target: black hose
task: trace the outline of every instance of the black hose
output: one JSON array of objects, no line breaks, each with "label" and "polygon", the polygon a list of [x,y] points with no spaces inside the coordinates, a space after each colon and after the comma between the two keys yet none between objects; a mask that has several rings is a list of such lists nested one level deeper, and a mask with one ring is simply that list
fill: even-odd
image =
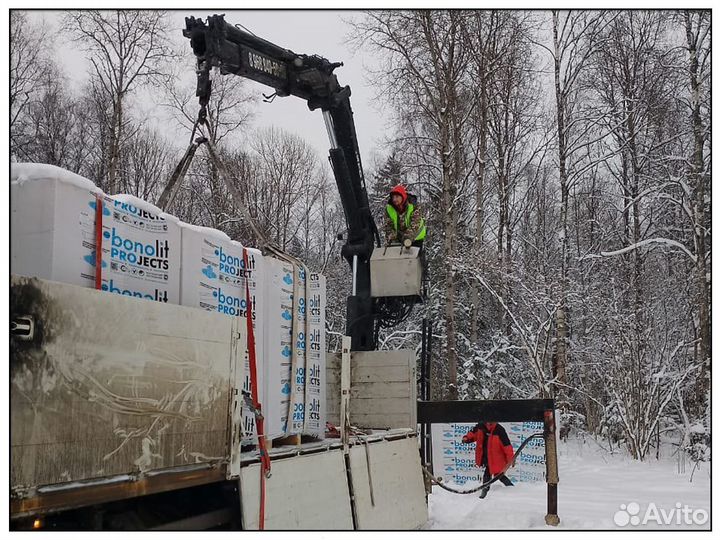
[{"label": "black hose", "polygon": [[531,439],[543,437],[543,433],[535,433],[524,440],[520,445],[515,453],[513,460],[509,462],[501,472],[488,481],[475,488],[468,490],[459,490],[443,484],[441,479],[434,476],[429,472],[427,468],[423,466],[423,471],[432,481],[443,489],[458,494],[471,494],[486,488],[501,478],[505,473],[515,462],[515,461]]}]

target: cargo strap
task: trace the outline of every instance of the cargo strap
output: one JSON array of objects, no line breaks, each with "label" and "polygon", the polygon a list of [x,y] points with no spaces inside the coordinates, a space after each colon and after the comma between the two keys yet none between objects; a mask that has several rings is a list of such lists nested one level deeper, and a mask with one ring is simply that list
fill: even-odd
[{"label": "cargo strap", "polygon": [[[228,169],[219,154],[210,137],[204,139],[208,154],[224,182],[243,218],[250,228],[264,255],[270,255],[293,265],[294,282],[293,287],[293,298],[299,298],[300,294],[297,277],[301,267],[307,279],[308,273],[307,269],[300,260],[285,252],[279,247],[271,243],[258,226],[252,216],[238,187],[238,182],[230,176]],[[283,429],[285,433],[302,432],[304,427],[299,429],[293,429],[293,412],[292,408],[296,401],[300,399],[297,395],[295,387],[298,365],[298,355],[293,353],[290,367],[291,382],[290,409],[287,416],[287,422]],[[297,344],[300,330],[296,317],[293,317],[292,342]],[[308,319],[306,316],[305,322],[306,327],[302,330],[307,337],[307,325]],[[199,124],[205,123],[199,120]]]},{"label": "cargo strap", "polygon": [[442,478],[434,477],[426,467],[422,467],[424,474],[430,478],[436,485],[447,491],[458,494],[471,494],[487,488],[492,484],[500,479],[504,475],[506,471],[514,465],[517,458],[522,452],[528,443],[533,439],[544,437],[543,433],[539,432],[531,435],[523,441],[515,452],[513,460],[509,461],[500,473],[494,476],[488,481],[477,487],[467,490],[460,490],[450,487],[442,482]]},{"label": "cargo strap", "polygon": [[103,222],[104,198],[103,194],[96,194],[95,215],[95,289],[99,291],[102,287],[102,244]]},{"label": "cargo strap", "polygon": [[[254,330],[253,326],[252,313],[253,308],[249,285],[249,279],[247,276],[245,282],[247,307],[246,310],[247,332],[247,344],[249,356],[249,363],[252,401],[253,409],[256,419],[256,426],[261,463],[260,486],[259,529],[264,531],[265,499],[265,487],[266,479],[271,476],[270,468],[271,468],[269,455],[267,451],[264,433],[264,419],[258,395],[258,388],[257,365]],[[243,248],[243,256],[245,268],[248,268],[249,264],[247,248]]]}]

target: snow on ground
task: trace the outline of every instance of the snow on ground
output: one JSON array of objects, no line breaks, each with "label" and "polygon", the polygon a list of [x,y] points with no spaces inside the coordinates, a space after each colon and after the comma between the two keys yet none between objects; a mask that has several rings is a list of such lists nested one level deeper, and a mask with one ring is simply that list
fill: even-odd
[{"label": "snow on ground", "polygon": [[[701,463],[690,479],[694,463],[687,461],[684,472],[679,473],[677,457],[670,457],[670,449],[665,451],[667,457],[658,461],[653,457],[644,462],[635,461],[623,453],[608,454],[593,441],[572,440],[558,445],[559,474],[558,501],[559,528],[574,529],[710,529],[710,463]],[[556,529],[545,524],[546,502],[546,483],[523,484],[507,487],[496,481],[484,501],[478,498],[478,493],[470,495],[458,495],[433,485],[433,492],[429,497],[429,519],[426,529]],[[702,520],[704,510],[708,519],[704,525],[693,524],[692,516]],[[616,522],[626,522],[633,518],[637,525],[630,523],[620,527]],[[641,523],[646,514],[651,519],[645,524]],[[468,489],[478,486],[468,484],[460,489]],[[668,516],[671,524],[664,524]],[[690,524],[684,524],[686,515]],[[654,522],[655,515],[661,523]],[[690,508],[683,513],[685,505]]]}]

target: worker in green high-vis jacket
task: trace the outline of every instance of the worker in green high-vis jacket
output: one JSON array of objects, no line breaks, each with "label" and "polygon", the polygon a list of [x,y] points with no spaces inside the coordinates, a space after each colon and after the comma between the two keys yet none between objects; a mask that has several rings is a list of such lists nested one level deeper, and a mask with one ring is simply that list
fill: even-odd
[{"label": "worker in green high-vis jacket", "polygon": [[390,190],[388,202],[386,206],[385,235],[386,245],[395,245],[400,244],[408,247],[412,245],[421,247],[426,235],[426,224],[415,197],[407,193],[407,189],[401,183]]}]

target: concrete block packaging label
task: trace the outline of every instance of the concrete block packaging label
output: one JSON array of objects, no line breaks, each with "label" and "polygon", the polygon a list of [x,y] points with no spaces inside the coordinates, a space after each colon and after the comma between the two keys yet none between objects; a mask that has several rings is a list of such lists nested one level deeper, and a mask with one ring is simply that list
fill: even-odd
[{"label": "concrete block packaging label", "polygon": [[129,195],[116,195],[111,197],[105,196],[105,204],[111,215],[103,215],[102,234],[102,261],[108,265],[103,265],[102,274],[102,289],[109,292],[166,303],[180,304],[180,270],[181,234],[179,220],[162,212],[148,203]]},{"label": "concrete block packaging label", "polygon": [[95,195],[103,193],[90,180],[52,165],[38,164],[12,163],[11,168],[11,273],[91,288],[95,287]]},{"label": "concrete block packaging label", "polygon": [[222,283],[220,276],[220,253],[227,254],[233,250],[230,238],[224,233],[210,228],[191,225],[181,222],[181,272],[180,301],[181,305],[200,308],[209,311],[234,311],[233,301],[241,296],[239,284]]},{"label": "concrete block packaging label", "polygon": [[[475,463],[475,443],[463,444],[461,441],[464,434],[471,430],[475,423],[452,423],[450,424],[433,424],[431,429],[433,469],[435,475],[443,477],[447,482],[459,485],[470,483],[476,485],[481,483],[483,472]],[[532,439],[517,459],[515,467],[508,470],[506,474],[512,482],[539,482],[544,480],[545,466],[544,440],[540,439]],[[543,429],[542,422],[501,422],[505,428],[514,450],[529,436]]]},{"label": "concrete block packaging label", "polygon": [[277,437],[287,434],[290,402],[292,358],[294,346],[292,338],[293,312],[294,273],[292,264],[272,257],[266,257],[266,314],[265,379],[265,400],[264,405],[268,437]]},{"label": "concrete block packaging label", "polygon": [[295,434],[300,434],[304,431],[305,405],[306,366],[307,331],[307,314],[306,283],[307,269],[303,264],[294,265],[294,278],[293,343],[292,370],[293,376],[291,390],[291,418],[289,432]]},{"label": "concrete block packaging label", "polygon": [[[264,289],[263,258],[259,250],[248,248],[248,268],[245,267],[242,244],[233,241],[224,233],[215,229],[181,223],[182,239],[181,292],[181,304],[236,317],[245,318],[247,314],[246,279],[248,279],[252,304],[253,323],[255,336],[259,400],[264,404],[263,373],[264,326],[263,309],[263,295]],[[255,415],[246,408],[243,411],[243,443],[248,444],[253,443],[256,437]],[[251,393],[249,362],[249,354],[246,347],[244,358],[244,371],[243,390]]]},{"label": "concrete block packaging label", "polygon": [[[252,248],[248,248],[248,265],[245,269],[243,261],[242,298],[246,298],[244,279],[248,280],[249,288],[252,301],[252,311],[258,383],[258,396],[265,412],[264,365],[265,333],[264,316],[265,304],[264,299],[265,267],[264,258],[259,250]],[[258,435],[255,424],[255,415],[246,408],[243,412],[243,424],[244,428],[243,443],[254,443]],[[245,358],[243,390],[251,394],[251,387],[249,357],[249,352],[246,348]],[[233,243],[237,248],[241,245]]]},{"label": "concrete block packaging label", "polygon": [[[514,482],[519,482],[523,481],[532,482],[539,482],[544,481],[544,475],[546,470],[546,466],[544,440],[539,438],[530,441],[516,461],[516,467],[510,470],[507,476]],[[535,433],[543,431],[543,422],[516,422],[508,424],[507,434],[515,450],[526,438]]]},{"label": "concrete block packaging label", "polygon": [[305,409],[304,432],[315,437],[324,437],[326,421],[326,402],[325,393],[326,383],[325,379],[326,361],[325,307],[326,303],[326,281],[323,275],[316,273],[310,273],[307,282],[307,326],[308,330],[305,379]]}]

